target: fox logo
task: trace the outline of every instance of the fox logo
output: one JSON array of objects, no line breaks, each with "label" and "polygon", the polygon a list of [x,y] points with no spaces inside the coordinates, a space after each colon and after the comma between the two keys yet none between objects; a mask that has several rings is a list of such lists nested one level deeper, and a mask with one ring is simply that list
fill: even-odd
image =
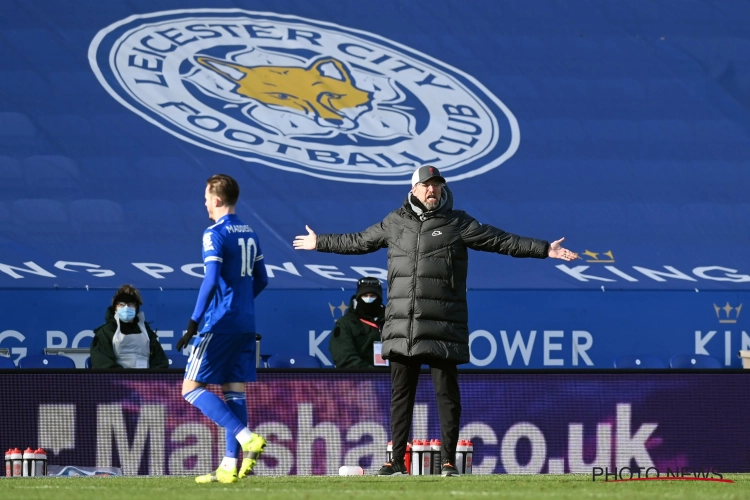
[{"label": "fox logo", "polygon": [[252,99],[272,109],[288,111],[303,115],[316,121],[317,125],[345,130],[354,128],[358,117],[372,108],[372,93],[357,88],[351,74],[342,62],[332,57],[319,58],[306,67],[272,66],[245,66],[204,56],[196,56],[196,62],[236,84],[234,91],[238,94]]},{"label": "fox logo", "polygon": [[384,37],[332,23],[288,15],[240,9],[178,9],[133,16],[100,29],[89,46],[89,62],[100,83],[119,102],[154,125],[194,145],[260,165],[329,180],[375,184],[408,184],[416,167],[428,164],[451,176],[446,178],[450,183],[487,172],[511,158],[519,144],[518,124],[509,109],[475,78],[439,60]]}]

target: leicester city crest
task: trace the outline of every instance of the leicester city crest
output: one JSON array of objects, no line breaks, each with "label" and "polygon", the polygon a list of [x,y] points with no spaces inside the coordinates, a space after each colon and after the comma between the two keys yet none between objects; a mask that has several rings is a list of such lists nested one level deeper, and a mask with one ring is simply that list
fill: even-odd
[{"label": "leicester city crest", "polygon": [[118,101],[153,124],[190,143],[257,164],[338,181],[384,184],[408,184],[414,168],[428,163],[439,168],[449,182],[475,176],[497,167],[513,155],[519,144],[518,124],[509,109],[473,77],[429,56],[375,34],[294,16],[232,9],[194,9],[131,16],[101,30],[90,44],[89,61],[102,86]]}]

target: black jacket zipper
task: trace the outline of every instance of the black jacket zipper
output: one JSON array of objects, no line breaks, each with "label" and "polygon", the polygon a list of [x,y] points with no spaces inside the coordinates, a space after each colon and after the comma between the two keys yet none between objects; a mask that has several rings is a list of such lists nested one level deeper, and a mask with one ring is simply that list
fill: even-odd
[{"label": "black jacket zipper", "polygon": [[419,245],[423,220],[423,216],[419,216],[419,222],[417,236],[417,241],[415,251],[415,266],[413,276],[413,292],[411,308],[411,322],[408,343],[408,353],[410,357],[413,344],[413,332],[415,320],[414,316],[415,314],[415,307],[417,288],[417,276],[419,257]]}]

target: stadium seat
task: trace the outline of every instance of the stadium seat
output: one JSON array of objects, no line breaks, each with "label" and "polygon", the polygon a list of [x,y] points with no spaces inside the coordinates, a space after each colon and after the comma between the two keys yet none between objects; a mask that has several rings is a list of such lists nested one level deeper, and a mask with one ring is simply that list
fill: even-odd
[{"label": "stadium seat", "polygon": [[72,359],[66,356],[54,355],[33,355],[24,357],[19,360],[19,368],[24,369],[76,369],[75,363]]},{"label": "stadium seat", "polygon": [[269,359],[271,355],[267,354],[260,354],[261,361],[260,362],[260,368],[268,368],[268,359]]},{"label": "stadium seat", "polygon": [[[139,200],[125,204],[126,218],[141,221],[137,232],[150,240],[154,238],[174,242],[174,238],[185,234],[181,219],[182,215],[176,204],[165,200]],[[205,226],[209,223],[207,215],[204,216]],[[197,226],[194,234],[198,234],[201,228]],[[202,208],[205,215],[205,208],[199,203],[195,204]]]},{"label": "stadium seat", "polygon": [[27,241],[41,240],[47,242],[63,239],[72,232],[65,207],[60,201],[49,199],[24,199],[13,202],[11,210],[11,217],[17,234],[23,233]]},{"label": "stadium seat", "polygon": [[44,131],[51,135],[56,135],[67,138],[74,137],[88,137],[93,136],[94,132],[91,124],[85,117],[78,115],[45,115],[38,119],[41,126]]},{"label": "stadium seat", "polygon": [[662,359],[656,356],[648,355],[625,355],[617,358],[614,364],[615,368],[624,369],[664,369],[669,368],[668,364]]},{"label": "stadium seat", "polygon": [[36,134],[36,130],[30,117],[24,114],[16,112],[0,112],[0,144],[9,144],[12,142],[33,140]]},{"label": "stadium seat", "polygon": [[80,172],[76,161],[69,157],[60,155],[39,155],[27,158],[23,163],[23,171],[28,189],[41,197],[60,199],[64,197],[71,198],[77,197],[81,195],[80,180]]},{"label": "stadium seat", "polygon": [[17,159],[7,156],[0,156],[0,197],[7,200],[14,196],[18,196],[19,186],[22,185],[24,180],[20,163]]},{"label": "stadium seat", "polygon": [[0,235],[5,237],[9,237],[11,233],[12,227],[12,221],[9,207],[4,203],[0,202]]},{"label": "stadium seat", "polygon": [[[99,192],[102,186],[112,182],[113,179],[121,179],[129,172],[133,171],[132,164],[122,157],[112,156],[93,156],[80,159],[79,163],[81,171],[81,178],[83,185],[87,192],[94,193]],[[117,191],[120,199],[129,200],[142,198],[142,192],[139,188],[139,183],[136,177],[130,181],[118,184]]]},{"label": "stadium seat", "polygon": [[108,242],[127,238],[130,227],[126,224],[122,206],[118,203],[111,200],[97,199],[85,199],[73,201],[70,205],[71,222],[75,230],[89,238],[98,238]]},{"label": "stadium seat", "polygon": [[273,354],[267,360],[268,368],[321,368],[320,362],[317,358],[304,354]]},{"label": "stadium seat", "polygon": [[91,118],[92,123],[100,146],[99,151],[104,154],[106,152],[110,154],[117,151],[148,150],[148,147],[151,143],[147,141],[139,141],[134,134],[139,133],[142,129],[148,131],[147,127],[142,126],[130,129],[122,126],[122,121],[126,121],[130,118],[123,114],[112,115],[104,113],[98,113]]},{"label": "stadium seat", "polygon": [[183,355],[176,351],[169,352],[169,350],[167,355],[169,360],[169,368],[178,369],[184,369],[187,365],[188,357]]},{"label": "stadium seat", "polygon": [[0,369],[15,369],[17,368],[15,364],[12,359],[4,356],[0,356]]},{"label": "stadium seat", "polygon": [[99,150],[99,142],[96,140],[93,127],[87,119],[80,115],[64,114],[62,115],[43,115],[38,118],[38,122],[45,133],[47,137],[59,137],[64,139],[57,142],[57,145],[64,154],[73,156],[77,156],[81,150],[94,151]]},{"label": "stadium seat", "polygon": [[714,369],[723,368],[719,360],[709,355],[689,354],[681,354],[673,356],[670,360],[670,367],[674,369],[688,369],[692,368],[697,369]]},{"label": "stadium seat", "polygon": [[[205,185],[206,175],[198,168],[194,162],[182,158],[171,156],[144,156],[133,165],[139,179],[143,197],[181,199],[185,194],[185,185],[190,182],[197,186],[196,191]],[[172,179],[183,179],[184,183],[175,183]],[[200,194],[197,194],[198,201],[200,205]]]},{"label": "stadium seat", "polygon": [[[84,71],[58,71],[50,73],[50,81],[54,81],[59,87],[60,95],[70,99],[76,103],[75,110],[94,108],[96,109],[89,98],[93,93],[101,91],[101,87],[96,78],[92,78],[91,70]],[[66,36],[73,38],[80,36],[69,31]]]}]

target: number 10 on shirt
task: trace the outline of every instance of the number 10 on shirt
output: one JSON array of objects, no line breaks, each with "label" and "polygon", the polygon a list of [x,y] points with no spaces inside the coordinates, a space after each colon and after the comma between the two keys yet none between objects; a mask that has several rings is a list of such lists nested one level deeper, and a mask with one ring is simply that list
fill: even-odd
[{"label": "number 10 on shirt", "polygon": [[252,276],[253,269],[256,255],[257,255],[257,248],[254,239],[248,238],[246,242],[244,238],[239,238],[238,243],[241,248],[242,263],[241,270],[241,276]]}]

